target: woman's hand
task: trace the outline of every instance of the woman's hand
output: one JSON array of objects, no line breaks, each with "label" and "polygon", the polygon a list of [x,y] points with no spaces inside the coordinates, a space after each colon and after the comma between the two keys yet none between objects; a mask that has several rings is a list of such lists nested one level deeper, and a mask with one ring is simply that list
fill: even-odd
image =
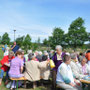
[{"label": "woman's hand", "polygon": [[75,79],[74,78],[74,82],[79,86],[80,86],[80,82]]},{"label": "woman's hand", "polygon": [[21,68],[21,74],[23,71],[23,65]]},{"label": "woman's hand", "polygon": [[47,64],[51,63],[50,62],[50,60],[47,60]]},{"label": "woman's hand", "polygon": [[73,87],[75,87],[75,84],[71,83],[69,84]]}]

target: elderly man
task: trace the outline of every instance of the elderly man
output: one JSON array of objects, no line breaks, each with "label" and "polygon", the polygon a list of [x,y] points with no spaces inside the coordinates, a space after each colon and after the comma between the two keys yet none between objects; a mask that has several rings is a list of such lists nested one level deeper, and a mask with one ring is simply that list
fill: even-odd
[{"label": "elderly man", "polygon": [[43,52],[39,51],[37,56],[36,57],[40,63],[42,60],[42,53]]},{"label": "elderly man", "polygon": [[[3,57],[3,58],[0,62],[2,66],[1,68],[0,79],[0,84],[1,86],[2,79],[4,75],[4,72],[7,72],[6,77],[6,79],[8,79],[7,75],[8,77],[8,67],[4,64],[9,63],[10,63],[10,62],[14,57],[14,53],[15,52],[11,51],[10,50],[9,55]],[[7,83],[7,80],[6,81]]]},{"label": "elderly man", "polygon": [[55,68],[53,68],[52,75],[52,88],[56,89],[54,88],[56,88],[55,82],[56,80],[56,76],[58,68],[63,61],[63,59],[62,61],[63,57],[65,54],[66,53],[62,52],[62,46],[58,45],[56,47],[56,53],[53,55],[52,60],[53,60],[55,64]]}]

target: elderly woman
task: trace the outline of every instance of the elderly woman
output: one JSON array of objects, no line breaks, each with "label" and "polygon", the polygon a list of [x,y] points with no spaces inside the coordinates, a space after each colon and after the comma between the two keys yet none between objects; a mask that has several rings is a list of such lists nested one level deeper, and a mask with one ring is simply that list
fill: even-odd
[{"label": "elderly woman", "polygon": [[56,53],[53,55],[52,60],[53,60],[55,64],[55,68],[53,68],[52,75],[52,89],[55,89],[56,85],[55,84],[56,78],[57,70],[59,66],[63,61],[62,59],[65,54],[66,53],[62,52],[62,47],[59,45],[57,45],[56,48]]},{"label": "elderly woman", "polygon": [[90,69],[88,65],[87,63],[86,65],[87,60],[86,57],[82,56],[80,56],[80,64],[78,65],[80,69],[80,73],[84,75],[90,75]]},{"label": "elderly woman", "polygon": [[33,82],[33,88],[37,87],[36,86],[36,81],[40,80],[40,69],[45,68],[48,66],[49,61],[44,62],[44,64],[39,62],[40,61],[36,61],[36,55],[32,54],[29,58],[30,58],[30,61],[26,62],[25,61],[26,69],[24,73],[25,78],[30,81]]},{"label": "elderly woman", "polygon": [[63,58],[63,63],[59,66],[57,74],[56,83],[58,86],[65,90],[82,90],[81,86],[80,88],[80,83],[75,79],[74,79],[72,71],[70,66],[69,65],[71,61],[71,59],[69,55],[64,55]]},{"label": "elderly woman", "polygon": [[[8,55],[3,57],[3,58],[0,62],[2,66],[1,67],[0,80],[0,84],[1,86],[2,79],[4,75],[4,72],[7,72],[6,77],[6,79],[8,79],[8,68],[9,70],[8,66],[4,65],[7,63],[10,63],[11,61],[14,57],[14,52],[10,51]],[[7,82],[7,80],[5,81]]]},{"label": "elderly woman", "polygon": [[36,57],[40,63],[42,60],[42,53],[43,52],[39,51],[37,56]]},{"label": "elderly woman", "polygon": [[[23,68],[23,62],[21,58],[22,57],[22,53],[19,51],[16,52],[16,57],[12,60],[10,64],[9,77],[12,78],[19,78],[25,76],[22,74]],[[16,85],[14,80],[11,87],[11,89],[16,88]]]},{"label": "elderly woman", "polygon": [[80,72],[80,68],[78,66],[79,62],[77,60],[77,55],[74,53],[72,53],[71,56],[71,61],[70,65],[73,73],[75,76],[75,78],[80,79],[84,78],[86,76],[84,75],[81,73]]},{"label": "elderly woman", "polygon": [[[47,80],[49,79],[50,75],[50,65],[48,64],[46,68],[41,68],[41,75],[42,79]],[[45,55],[42,57],[43,61],[41,63],[44,67],[45,65],[48,60],[48,56],[46,55]]]}]

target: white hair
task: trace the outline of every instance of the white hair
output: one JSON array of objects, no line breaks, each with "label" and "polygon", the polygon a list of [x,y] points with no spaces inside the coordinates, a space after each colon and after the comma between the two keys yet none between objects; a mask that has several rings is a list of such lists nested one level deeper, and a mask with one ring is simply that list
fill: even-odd
[{"label": "white hair", "polygon": [[83,60],[84,58],[87,62],[87,60],[85,56],[79,56],[80,62],[84,61]]},{"label": "white hair", "polygon": [[54,50],[49,51],[52,52],[54,52]]},{"label": "white hair", "polygon": [[48,52],[46,51],[44,51],[44,55],[48,55]]},{"label": "white hair", "polygon": [[40,55],[42,55],[42,52],[40,51],[37,53]]},{"label": "white hair", "polygon": [[57,49],[62,50],[62,46],[61,45],[57,45],[56,47],[56,51]]},{"label": "white hair", "polygon": [[20,47],[18,51],[22,51],[22,49]]},{"label": "white hair", "polygon": [[35,53],[38,53],[38,51],[35,51]]},{"label": "white hair", "polygon": [[44,51],[44,53],[47,53],[47,51]]},{"label": "white hair", "polygon": [[70,56],[70,53],[68,52],[66,52],[66,55]]},{"label": "white hair", "polygon": [[31,54],[29,59],[31,60],[35,57],[37,56],[35,54]]},{"label": "white hair", "polygon": [[36,51],[33,53],[37,56],[38,55],[38,51]]},{"label": "white hair", "polygon": [[28,52],[27,50],[28,54],[32,53],[32,50],[28,50]]}]

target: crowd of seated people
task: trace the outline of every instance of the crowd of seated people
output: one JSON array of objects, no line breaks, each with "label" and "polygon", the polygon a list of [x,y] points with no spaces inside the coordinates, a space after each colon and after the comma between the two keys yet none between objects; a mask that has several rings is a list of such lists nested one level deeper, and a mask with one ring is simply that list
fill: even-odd
[{"label": "crowd of seated people", "polygon": [[[83,54],[78,54],[77,56],[77,52],[74,52],[70,53],[66,51],[64,53],[62,47],[63,46],[57,45],[54,52],[54,50],[49,51],[51,52],[43,51],[36,51],[28,50],[26,54],[25,54],[24,50],[23,50],[19,48],[14,49],[14,48],[16,45],[15,41],[14,44],[11,49],[12,51],[9,51],[9,48],[6,48],[6,53],[3,58],[0,62],[2,66],[1,68],[0,79],[0,85],[1,85],[4,74],[6,71],[6,80],[5,85],[7,85],[9,80],[9,78],[18,78],[23,77],[27,79],[29,81],[33,83],[33,88],[36,88],[37,86],[37,81],[40,81],[43,85],[43,81],[45,80],[49,80],[51,78],[52,85],[51,90],[56,90],[56,86],[58,86],[63,89],[66,90],[82,90],[82,85],[80,81],[80,79],[85,79],[90,80],[88,77],[90,77],[90,53],[88,50],[87,52]],[[13,88],[16,88],[16,83],[17,82],[13,81],[10,86],[11,90],[13,90]],[[50,67],[50,59],[52,59],[52,60],[55,65],[55,67],[53,68]],[[22,86],[22,81],[19,81],[19,87]],[[10,64],[10,66],[5,65],[7,64]],[[16,51],[13,52],[13,50],[14,50]],[[23,84],[26,84],[26,80],[25,83]],[[8,50],[8,55],[7,53]]]}]

